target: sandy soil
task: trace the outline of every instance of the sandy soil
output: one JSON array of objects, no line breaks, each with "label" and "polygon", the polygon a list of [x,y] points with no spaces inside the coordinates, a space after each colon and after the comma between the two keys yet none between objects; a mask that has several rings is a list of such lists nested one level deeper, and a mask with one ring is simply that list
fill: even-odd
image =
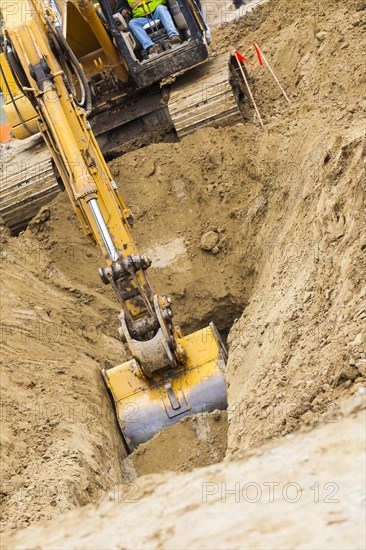
[{"label": "sandy soil", "polygon": [[[228,339],[230,354],[226,373],[229,401],[228,419],[199,416],[160,434],[126,460],[99,370],[122,362],[128,355],[116,336],[118,307],[110,288],[102,285],[96,270],[103,262],[93,245],[85,240],[63,193],[42,210],[23,235],[11,239],[1,227],[2,241],[2,451],[2,530],[9,532],[62,514],[60,520],[2,538],[5,548],[210,548],[362,548],[364,533],[362,529],[363,413],[358,411],[366,382],[365,295],[364,141],[362,40],[366,11],[360,2],[272,0],[215,30],[213,50],[221,53],[235,47],[253,61],[252,41],[259,42],[292,101],[288,106],[268,73],[258,67],[250,70],[251,82],[265,126],[262,131],[256,119],[231,128],[201,130],[177,143],[153,144],[109,163],[124,198],[135,214],[134,234],[142,249],[154,258],[150,278],[156,290],[171,294],[176,317],[187,333],[213,320]],[[257,503],[221,503],[220,484],[263,482],[298,483],[307,496],[293,503],[280,499],[274,506],[263,498]],[[327,483],[336,483],[341,496],[338,503],[324,502]],[[204,482],[220,488],[211,501],[201,502]],[[323,501],[314,504],[313,483],[320,483]],[[133,499],[138,487],[137,506],[120,500]],[[122,496],[115,501],[115,492],[122,483]],[[103,497],[104,492],[112,489],[112,497]]]},{"label": "sandy soil", "polygon": [[227,411],[216,411],[211,414],[203,413],[184,419],[177,424],[159,433],[150,441],[141,445],[122,462],[122,472],[124,483],[133,481],[142,475],[153,473],[169,471],[190,471],[197,467],[217,463],[224,459],[227,446]]},{"label": "sandy soil", "polygon": [[[125,353],[120,343],[101,329],[101,322],[113,305],[90,287],[81,284],[76,288],[72,275],[59,271],[47,254],[47,245],[43,235],[48,209],[44,210],[21,239],[12,239],[3,244],[1,267],[1,343],[2,351],[1,386],[2,420],[1,474],[4,481],[2,488],[2,528],[17,528],[89,502],[89,495],[100,488],[107,488],[121,477],[119,462],[121,448],[113,414],[99,374],[100,366],[107,360],[118,361]],[[76,241],[83,238],[76,230],[72,248],[68,242],[69,252],[79,249]]]},{"label": "sandy soil", "polygon": [[245,458],[179,474],[168,473],[145,476],[132,483],[121,484],[98,502],[39,527],[34,527],[3,538],[4,547],[14,549],[29,548],[24,541],[32,541],[32,549],[131,549],[212,548],[295,549],[340,549],[348,548],[363,550],[365,533],[364,519],[365,448],[363,440],[365,428],[365,392],[346,405],[347,413],[335,423],[326,423],[316,430],[282,439],[277,445],[270,444],[255,451],[247,452]]}]

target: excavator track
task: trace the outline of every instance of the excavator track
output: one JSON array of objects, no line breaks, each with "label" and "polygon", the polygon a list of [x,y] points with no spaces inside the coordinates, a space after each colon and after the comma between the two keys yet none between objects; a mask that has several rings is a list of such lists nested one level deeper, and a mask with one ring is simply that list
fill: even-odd
[{"label": "excavator track", "polygon": [[[243,121],[241,101],[244,95],[231,58],[226,54],[215,57],[178,77],[172,85],[166,107],[165,118],[171,118],[177,134],[180,139],[202,127],[230,126]],[[2,160],[3,167],[0,182],[0,215],[14,235],[24,229],[40,208],[57,195],[60,189],[52,165],[50,153],[40,137],[28,138],[24,143],[11,142],[12,153]]]},{"label": "excavator track", "polygon": [[203,127],[212,126],[230,126],[244,121],[238,101],[238,87],[240,81],[237,81],[235,71],[227,54],[212,58],[181,77],[172,87],[168,104],[169,111],[179,139]]},{"label": "excavator track", "polygon": [[35,136],[23,142],[12,141],[7,151],[4,147],[2,154],[2,167],[0,179],[0,216],[14,234],[18,234],[38,212],[40,208],[54,198],[60,190],[53,168],[50,154],[41,136]]}]

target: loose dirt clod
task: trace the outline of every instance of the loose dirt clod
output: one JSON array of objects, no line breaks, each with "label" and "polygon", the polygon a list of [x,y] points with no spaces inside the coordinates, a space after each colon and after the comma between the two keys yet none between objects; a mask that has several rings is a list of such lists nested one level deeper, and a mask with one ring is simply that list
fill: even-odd
[{"label": "loose dirt clod", "polygon": [[209,231],[202,236],[201,243],[201,247],[203,250],[212,251],[216,246],[219,240],[219,234],[213,231]]}]

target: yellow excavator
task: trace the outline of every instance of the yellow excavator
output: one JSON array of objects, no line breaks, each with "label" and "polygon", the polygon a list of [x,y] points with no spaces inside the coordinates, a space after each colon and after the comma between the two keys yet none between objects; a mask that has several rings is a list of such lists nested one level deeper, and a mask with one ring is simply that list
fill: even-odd
[{"label": "yellow excavator", "polygon": [[58,193],[63,184],[55,162],[45,146],[35,135],[39,132],[37,100],[27,89],[32,87],[23,65],[28,46],[19,36],[17,29],[20,24],[35,19],[34,25],[41,29],[63,76],[68,93],[72,95],[77,105],[83,108],[105,158],[111,159],[125,151],[156,141],[179,138],[201,127],[231,125],[243,121],[244,91],[242,87],[242,78],[238,78],[236,62],[227,56],[209,56],[208,49],[210,34],[201,5],[199,0],[165,0],[182,42],[178,47],[172,48],[166,31],[159,20],[154,19],[145,29],[153,42],[159,45],[161,52],[157,55],[149,55],[134,36],[118,5],[128,0],[101,0],[97,5],[88,0],[13,0],[2,4],[2,15],[4,23],[4,52],[1,56],[0,84],[6,100],[5,110],[12,127],[12,135],[23,142],[6,158],[0,180],[0,215],[14,234],[19,233],[40,208]]},{"label": "yellow excavator", "polygon": [[[174,320],[170,297],[153,293],[146,273],[151,263],[149,258],[140,254],[131,232],[133,217],[120,195],[93,132],[106,125],[109,132],[141,118],[141,104],[146,107],[144,115],[154,113],[163,125],[167,122],[162,114],[173,95],[176,124],[182,131],[205,123],[216,115],[237,120],[238,109],[233,107],[233,91],[218,90],[215,97],[204,98],[205,90],[201,88],[214,73],[207,68],[185,81],[174,97],[173,90],[167,102],[160,87],[157,96],[156,86],[162,79],[201,65],[207,58],[207,27],[197,0],[173,0],[180,10],[171,10],[183,41],[179,47],[172,49],[164,43],[165,37],[158,23],[154,21],[153,39],[162,45],[162,52],[150,58],[144,54],[119,14],[113,12],[107,0],[94,4],[88,0],[74,0],[61,3],[55,0],[16,1],[3,5],[3,52],[1,56],[1,87],[6,99],[6,109],[14,137],[21,139],[40,132],[47,146],[60,185],[65,188],[86,235],[96,242],[103,252],[107,264],[99,269],[103,283],[112,285],[121,304],[119,336],[131,352],[132,358],[127,362],[102,372],[105,383],[112,397],[126,448],[131,451],[163,429],[194,413],[226,408],[226,390],[224,376],[227,351],[213,323],[197,332],[184,337]],[[192,97],[193,89],[200,90],[201,100]],[[222,73],[229,74],[228,63]],[[200,85],[198,75],[204,75]]]}]

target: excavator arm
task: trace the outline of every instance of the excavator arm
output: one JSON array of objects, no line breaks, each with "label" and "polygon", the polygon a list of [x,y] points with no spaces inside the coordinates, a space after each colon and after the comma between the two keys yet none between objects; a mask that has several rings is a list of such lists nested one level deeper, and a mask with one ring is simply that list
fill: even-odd
[{"label": "excavator arm", "polygon": [[[51,153],[54,163],[86,235],[95,241],[102,250],[106,265],[99,270],[103,282],[113,286],[121,305],[119,336],[128,346],[133,358],[128,362],[103,372],[103,377],[114,402],[119,422],[127,448],[131,449],[150,438],[163,428],[192,413],[226,407],[226,395],[223,370],[226,357],[224,347],[213,324],[185,338],[173,321],[171,299],[153,293],[146,272],[152,262],[149,258],[140,254],[131,232],[132,216],[121,197],[97,143],[87,118],[89,98],[88,88],[80,67],[63,39],[56,12],[48,5],[37,2],[30,13],[15,24],[8,23],[4,30],[6,61],[16,85],[30,102],[36,114],[38,126]],[[82,101],[77,99],[76,88]]]}]

